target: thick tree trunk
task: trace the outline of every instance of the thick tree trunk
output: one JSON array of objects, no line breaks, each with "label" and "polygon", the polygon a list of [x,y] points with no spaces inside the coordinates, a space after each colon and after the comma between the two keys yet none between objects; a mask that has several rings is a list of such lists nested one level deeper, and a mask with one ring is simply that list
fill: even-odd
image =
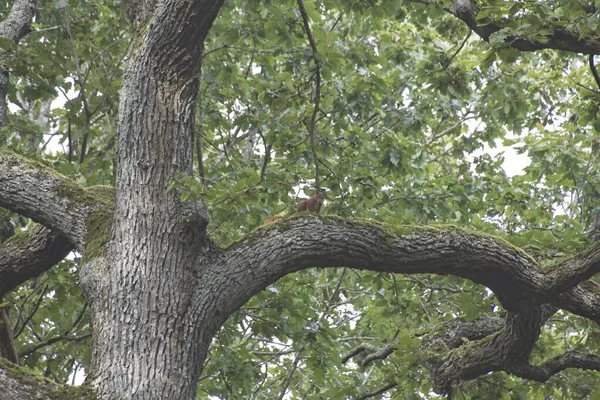
[{"label": "thick tree trunk", "polygon": [[189,174],[192,170],[192,136],[198,88],[198,78],[203,40],[214,19],[222,1],[166,1],[154,10],[146,31],[140,34],[139,45],[133,52],[122,87],[118,132],[118,165],[113,233],[106,259],[95,262],[86,270],[85,286],[93,311],[94,338],[92,377],[103,399],[194,399],[197,383],[208,345],[199,340],[203,328],[198,316],[198,301],[193,295],[200,275],[194,271],[206,245],[202,208],[180,202],[177,192],[168,188],[178,173]]}]

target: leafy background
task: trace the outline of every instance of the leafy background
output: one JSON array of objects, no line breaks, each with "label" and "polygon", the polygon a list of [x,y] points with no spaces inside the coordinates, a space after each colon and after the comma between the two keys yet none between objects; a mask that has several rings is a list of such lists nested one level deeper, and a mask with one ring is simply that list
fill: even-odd
[{"label": "leafy background", "polygon": [[[585,56],[557,51],[519,52],[503,44],[512,34],[538,39],[546,33],[548,20],[584,37],[597,35],[599,18],[586,12],[584,1],[517,2],[481,1],[483,21],[513,21],[487,43],[472,35],[464,24],[444,11],[447,1],[432,1],[429,5],[399,1],[305,1],[318,49],[322,84],[315,136],[321,183],[328,191],[323,214],[374,219],[395,224],[450,224],[499,235],[530,252],[546,265],[583,247],[599,206],[598,156],[600,92],[594,84]],[[459,318],[470,320],[501,309],[487,288],[454,277],[389,275],[340,269],[326,271],[310,270],[288,276],[252,299],[228,321],[214,341],[198,390],[198,398],[273,399],[286,392],[286,399],[371,398],[434,399],[428,375],[415,356],[420,337],[444,322]],[[263,2],[236,0],[226,2],[205,44],[195,138],[195,175],[173,181],[184,197],[202,197],[210,209],[212,238],[223,247],[262,225],[266,217],[291,213],[297,200],[314,192],[315,167],[307,128],[314,105],[315,71],[313,57],[295,1]],[[1,50],[12,53],[10,101],[13,105],[8,124],[0,130],[0,139],[5,146],[45,159],[63,174],[76,178],[82,185],[113,184],[116,117],[118,110],[118,93],[130,39],[123,2],[59,0],[41,3],[32,31],[17,48],[1,41]],[[89,368],[90,326],[78,284],[79,259],[76,254],[46,274],[14,290],[4,301],[10,305],[18,346],[24,364],[60,382],[71,382],[75,371],[79,377]],[[600,381],[593,373],[569,370],[540,385],[497,372],[461,386],[457,399],[599,399]],[[540,361],[569,349],[598,353],[598,327],[580,317],[559,312],[545,326],[535,355]],[[361,367],[359,358],[342,364],[343,355],[360,344],[396,349],[388,358]],[[21,231],[31,223],[3,211],[2,218]],[[12,3],[4,2],[4,16]]]}]

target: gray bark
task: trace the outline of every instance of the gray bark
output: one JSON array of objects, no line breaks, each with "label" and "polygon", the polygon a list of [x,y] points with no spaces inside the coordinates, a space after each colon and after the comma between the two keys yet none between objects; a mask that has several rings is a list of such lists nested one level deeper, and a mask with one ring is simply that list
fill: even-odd
[{"label": "gray bark", "polygon": [[208,245],[206,234],[206,212],[202,205],[182,204],[177,193],[167,189],[177,173],[192,173],[192,136],[198,88],[198,79],[203,41],[223,1],[195,1],[173,0],[162,2],[154,8],[152,2],[130,2],[128,10],[133,24],[140,24],[139,18],[147,17],[148,28],[138,36],[138,46],[133,49],[121,91],[118,132],[118,160],[114,227],[106,263],[98,262],[88,266],[81,276],[93,313],[94,344],[92,362],[93,380],[102,398],[163,399],[170,398],[193,399],[210,338],[204,333],[207,322],[202,319],[197,300],[192,297],[199,278],[194,270]]},{"label": "gray bark", "polygon": [[27,161],[16,154],[9,151],[0,150],[0,186],[8,196],[0,196],[0,206],[4,207],[29,218],[49,228],[64,237],[80,252],[83,248],[83,242],[85,231],[85,217],[96,204],[97,200],[94,196],[88,196],[85,191],[66,178],[54,173],[48,168],[41,164],[34,161]]},{"label": "gray bark", "polygon": [[42,226],[39,226],[33,230],[33,234],[24,234],[17,237],[0,246],[0,275],[2,278],[0,281],[0,299],[11,289],[49,269],[66,257],[73,247],[65,238]]},{"label": "gray bark", "polygon": [[[16,0],[13,5],[9,14],[0,24],[0,37],[7,37],[17,43],[29,32],[29,26],[35,11],[37,0]],[[0,126],[6,125],[7,109],[7,102],[6,98],[8,89],[9,75],[6,65],[10,56],[6,56],[0,57]]]}]

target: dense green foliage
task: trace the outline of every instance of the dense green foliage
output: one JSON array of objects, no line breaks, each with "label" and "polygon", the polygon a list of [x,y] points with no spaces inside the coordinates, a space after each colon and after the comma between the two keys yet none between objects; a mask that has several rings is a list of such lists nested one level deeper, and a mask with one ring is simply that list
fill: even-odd
[{"label": "dense green foliage", "polygon": [[[305,3],[317,45],[321,85],[313,149],[308,133],[315,101],[316,69],[296,1],[263,2],[236,0],[227,2],[206,41],[197,118],[196,175],[173,182],[185,197],[201,197],[210,206],[212,238],[225,246],[261,225],[266,217],[292,211],[297,198],[312,194],[317,156],[321,183],[328,191],[323,214],[369,218],[392,223],[448,223],[500,235],[548,263],[581,247],[600,207],[598,161],[600,95],[584,56],[551,50],[524,53],[506,47],[502,39],[516,33],[535,39],[546,33],[548,20],[585,37],[599,31],[599,19],[586,14],[581,1],[521,2],[488,1],[480,17],[493,21],[519,16],[488,43],[469,33],[468,27],[444,10],[446,1],[428,5],[398,1],[313,1]],[[387,386],[390,398],[434,398],[427,372],[414,355],[421,335],[454,318],[472,319],[499,308],[487,289],[455,277],[399,276],[340,270],[311,270],[288,276],[255,297],[231,318],[215,340],[198,390],[199,398],[274,399],[287,387],[289,398],[355,398]],[[65,1],[44,2],[31,34],[17,47],[3,46],[3,51],[13,51],[10,100],[15,106],[8,125],[2,129],[3,142],[20,152],[36,153],[84,185],[113,184],[115,135],[118,94],[129,38],[121,2]],[[77,287],[78,258],[46,273],[34,284],[16,289],[6,301],[15,303],[14,320],[36,308],[33,317],[17,337],[19,351],[59,335],[75,337],[91,331],[86,319],[70,329],[84,305]],[[568,371],[541,385],[496,373],[462,386],[457,398],[539,399],[548,398],[599,398],[600,382],[592,372]],[[543,331],[536,354],[540,361],[572,347],[598,353],[598,327],[580,317],[558,313]],[[24,363],[64,382],[76,367],[89,365],[89,339],[51,343],[24,357]],[[361,367],[356,358],[343,364],[342,355],[363,342],[381,348],[393,343],[396,350],[386,359]],[[49,102],[66,95],[70,100],[46,113]],[[28,223],[12,218],[21,228]]]}]

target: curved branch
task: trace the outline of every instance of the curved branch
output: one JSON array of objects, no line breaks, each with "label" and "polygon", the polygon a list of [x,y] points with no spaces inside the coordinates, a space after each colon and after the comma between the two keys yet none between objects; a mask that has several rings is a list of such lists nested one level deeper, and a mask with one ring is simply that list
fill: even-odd
[{"label": "curved branch", "polygon": [[537,297],[547,295],[547,277],[537,269],[537,263],[525,253],[498,238],[470,233],[451,226],[442,227],[410,226],[394,228],[373,221],[353,222],[334,217],[304,217],[285,218],[266,230],[261,237],[245,240],[227,251],[224,260],[214,268],[235,278],[240,284],[229,284],[231,292],[224,290],[223,295],[239,299],[243,303],[251,296],[286,274],[311,267],[319,268],[344,266],[357,269],[406,274],[431,273],[463,277],[484,285],[492,289],[508,310],[516,310],[529,305]]},{"label": "curved branch", "polygon": [[0,298],[8,291],[29,279],[36,276],[52,267],[64,258],[73,248],[70,242],[64,237],[57,234],[41,226],[39,226],[31,232],[24,232],[14,236],[5,243],[0,246]]},{"label": "curved branch", "polygon": [[[545,49],[551,49],[567,51],[572,53],[595,54],[600,54],[600,41],[592,38],[580,39],[579,35],[568,31],[561,27],[551,25],[545,28],[552,32],[537,40],[521,38],[516,36],[506,38],[504,42],[507,46],[523,51],[535,51]],[[443,9],[452,14],[461,20],[479,36],[488,43],[491,35],[509,26],[509,23],[504,23],[496,20],[492,22],[477,19],[479,9],[475,0],[452,0],[452,6],[448,9]],[[426,0],[410,0],[408,1],[429,5],[434,4]]]},{"label": "curved branch", "polygon": [[[585,278],[596,268],[596,248],[565,262],[550,274],[541,271],[536,261],[521,250],[496,237],[469,232],[452,226],[407,226],[393,227],[372,221],[349,221],[341,218],[303,215],[284,218],[258,231],[226,250],[209,252],[211,259],[201,273],[206,277],[197,288],[199,294],[212,293],[208,304],[199,305],[204,321],[212,321],[205,334],[214,334],[222,322],[253,295],[287,274],[307,268],[345,267],[380,272],[409,274],[430,273],[462,277],[484,285],[492,290],[508,312],[503,323],[497,316],[466,323],[457,321],[447,325],[446,331],[438,330],[422,341],[421,359],[430,372],[436,393],[450,393],[461,382],[474,379],[491,371],[502,371],[543,381],[546,375],[564,368],[577,367],[595,369],[596,358],[584,355],[564,357],[537,368],[529,364],[531,353],[539,337],[541,328],[559,307],[600,321],[599,292],[595,285],[587,281],[557,294],[556,289]],[[374,357],[386,357],[394,348],[390,347],[382,349],[371,348]],[[364,345],[346,359],[368,349]]]},{"label": "curved branch", "polygon": [[448,394],[463,381],[474,379],[491,371],[505,371],[520,376],[520,369],[523,365],[527,365],[532,351],[540,333],[541,327],[555,312],[554,307],[545,306],[533,306],[516,313],[508,313],[506,319],[504,328],[484,339],[473,342],[466,342],[459,351],[452,351],[444,335],[440,337],[434,335],[425,339],[421,346],[422,353],[420,357],[431,373],[435,392],[443,394]]},{"label": "curved branch", "polygon": [[59,174],[39,162],[30,160],[15,153],[5,150],[0,150],[0,206],[27,217],[47,227],[67,240],[78,252],[83,250],[86,217],[99,207],[107,205],[113,199],[103,199],[87,190],[83,189],[66,177]]},{"label": "curved branch", "polygon": [[554,375],[566,369],[573,368],[600,371],[600,357],[592,354],[585,354],[575,351],[569,351],[545,362],[540,366],[536,366],[528,364],[518,365],[506,371],[522,378],[540,382],[546,382]]},{"label": "curved branch", "polygon": [[[345,267],[382,272],[409,274],[430,273],[462,277],[486,286],[493,291],[506,310],[516,312],[529,309],[536,304],[548,303],[600,323],[600,295],[593,284],[586,282],[557,294],[556,277],[566,272],[566,268],[558,268],[555,275],[542,273],[536,262],[524,252],[496,237],[472,233],[450,226],[430,227],[420,226],[391,227],[371,221],[348,221],[335,217],[300,216],[284,218],[226,250],[213,265],[214,273],[226,280],[219,295],[230,300],[222,303],[231,305],[227,310],[219,309],[217,319],[225,318],[242,305],[252,296],[289,273],[308,268]],[[586,264],[595,258],[593,251],[578,260]],[[574,274],[580,279],[588,275],[576,269]],[[199,285],[198,290],[213,290]],[[576,263],[572,259],[564,263]]]},{"label": "curved branch", "polygon": [[594,275],[600,272],[600,245],[596,244],[593,248],[574,258],[562,263],[556,268],[547,274],[550,281],[550,285],[548,290],[558,293],[563,292],[590,278]]}]

